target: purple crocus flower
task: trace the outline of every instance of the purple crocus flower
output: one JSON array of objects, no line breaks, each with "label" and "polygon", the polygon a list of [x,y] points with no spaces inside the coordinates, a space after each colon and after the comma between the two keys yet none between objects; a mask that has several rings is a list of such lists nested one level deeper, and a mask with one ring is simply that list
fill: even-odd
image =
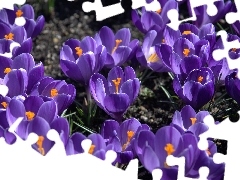
[{"label": "purple crocus flower", "polygon": [[[207,5],[199,6],[201,7],[197,7],[193,10],[195,11],[197,20],[193,23],[198,27],[201,27],[206,24],[209,23],[215,23],[221,19],[225,17],[225,15],[229,12],[231,7],[232,7],[232,3],[231,0],[229,0],[226,2],[223,1],[225,0],[221,0],[214,2],[218,11],[216,15],[214,16],[209,16],[207,13]],[[191,7],[190,1],[188,0],[187,1],[188,8],[189,12],[189,15],[192,16]]]},{"label": "purple crocus flower", "polygon": [[[10,25],[15,25],[15,22],[16,18],[24,18],[26,22],[24,26],[23,26],[26,30],[28,39],[30,37],[34,38],[38,35],[40,34],[43,29],[45,23],[45,19],[42,15],[38,17],[36,21],[35,20],[35,15],[34,10],[32,6],[28,4],[24,4],[23,6],[19,8],[18,8],[15,4],[13,12],[12,10],[7,10],[5,14],[6,15],[7,13],[7,18],[3,18],[5,19],[1,20]],[[0,15],[1,17],[1,13]],[[4,13],[3,14],[4,16]]]},{"label": "purple crocus flower", "polygon": [[122,121],[123,115],[129,107],[137,97],[140,89],[140,81],[136,76],[134,70],[129,66],[125,67],[123,72],[122,67],[116,66],[109,71],[107,80],[103,75],[97,73],[92,76],[90,80],[90,89],[92,96],[99,107],[105,111],[109,115],[113,118],[119,121]]},{"label": "purple crocus flower", "polygon": [[240,81],[237,77],[237,72],[235,71],[230,74],[226,76],[225,83],[226,90],[230,97],[231,96],[239,105],[240,103],[240,98],[239,94],[240,88]]},{"label": "purple crocus flower", "polygon": [[28,96],[23,102],[19,100],[15,99],[12,99],[9,103],[6,110],[6,114],[8,122],[10,126],[15,122],[17,118],[22,117],[24,117],[23,121],[21,121],[21,122],[16,130],[17,134],[23,139],[26,139],[28,134],[27,132],[30,125],[34,122],[36,118],[40,117],[43,118],[49,125],[57,116],[57,106],[55,100],[44,102],[42,98],[38,96]]},{"label": "purple crocus flower", "polygon": [[136,49],[138,45],[139,41],[135,39],[130,42],[131,36],[130,30],[127,28],[123,28],[117,31],[115,35],[114,34],[112,30],[109,27],[105,26],[100,29],[100,30],[95,36],[94,38],[96,41],[98,45],[102,45],[106,47],[107,51],[107,55],[105,63],[105,67],[110,68],[112,68],[116,66],[120,66],[124,64],[127,61],[131,59],[135,56]]},{"label": "purple crocus flower", "polygon": [[136,57],[138,61],[143,67],[152,69],[153,71],[160,72],[170,72],[171,70],[167,67],[166,66],[158,56],[155,49],[155,44],[153,44],[155,40],[157,37],[157,32],[154,30],[150,30],[146,35],[144,39],[142,47],[139,47],[136,53]]},{"label": "purple crocus flower", "polygon": [[58,114],[60,114],[67,108],[71,105],[74,100],[76,95],[76,91],[75,87],[71,84],[67,84],[64,80],[54,80],[53,78],[49,77],[43,77],[34,88],[29,95],[34,95],[43,97],[44,101],[48,101],[53,99],[55,100],[57,104]]},{"label": "purple crocus flower", "polygon": [[132,143],[134,140],[136,135],[140,130],[144,129],[149,131],[151,129],[146,125],[142,125],[137,119],[133,118],[124,121],[120,125],[117,121],[113,120],[106,120],[103,124],[101,128],[101,134],[106,141],[107,145],[112,145],[115,152],[117,152],[117,157],[116,162],[123,164],[129,163],[135,156],[135,155],[132,148]]},{"label": "purple crocus flower", "polygon": [[189,128],[193,125],[197,123],[203,123],[203,119],[208,115],[209,115],[209,112],[207,111],[199,111],[197,114],[195,111],[190,105],[186,105],[181,109],[180,113],[179,111],[175,111],[174,116],[173,114],[172,124],[176,125],[182,128],[184,131],[189,130]]},{"label": "purple crocus flower", "polygon": [[[237,21],[234,23],[229,25],[232,26],[234,30],[237,34],[238,35],[240,35],[240,22],[238,21]],[[237,9],[235,3],[232,3],[232,4],[231,8],[229,12],[237,12]]]},{"label": "purple crocus flower", "polygon": [[198,69],[195,69],[191,71],[185,81],[180,81],[179,76],[175,76],[174,80],[173,81],[173,87],[175,92],[187,105],[191,105],[194,109],[199,109],[206,104],[213,98],[214,92],[214,75],[211,69],[209,68],[202,68]]},{"label": "purple crocus flower", "polygon": [[99,72],[103,67],[105,63],[105,59],[107,58],[107,52],[105,47],[101,45],[97,46],[97,44],[95,40],[91,37],[87,36],[81,41],[80,41],[76,39],[70,39],[65,42],[64,45],[61,50],[60,55],[60,65],[62,70],[66,76],[85,85],[86,86],[88,86],[89,80],[91,76],[95,73]]},{"label": "purple crocus flower", "polygon": [[167,1],[161,0],[160,3],[162,8],[158,11],[156,12],[150,11],[146,11],[145,7],[142,8],[141,16],[140,17],[137,10],[132,10],[132,19],[133,23],[142,33],[146,34],[148,31],[153,30],[157,31],[158,33],[162,31],[165,27],[166,25],[169,21],[167,14],[167,13],[170,9],[174,9],[178,10],[178,4],[175,0],[171,0]]},{"label": "purple crocus flower", "polygon": [[27,91],[26,93],[30,93],[30,92],[33,87],[40,79],[44,77],[44,68],[42,63],[40,61],[40,63],[35,65],[35,63],[34,59],[32,55],[28,53],[23,53],[19,55],[12,59],[6,57],[0,56],[0,62],[1,60],[0,69],[0,78],[5,78],[3,77],[13,69],[21,69],[21,68],[26,70],[28,76]]}]

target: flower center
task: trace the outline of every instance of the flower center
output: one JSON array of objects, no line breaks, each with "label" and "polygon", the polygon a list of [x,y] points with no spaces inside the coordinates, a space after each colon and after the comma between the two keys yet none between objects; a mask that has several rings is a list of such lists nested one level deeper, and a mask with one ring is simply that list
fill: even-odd
[{"label": "flower center", "polygon": [[199,76],[197,81],[201,83],[203,81],[203,77],[201,76]]},{"label": "flower center", "polygon": [[16,17],[21,17],[23,14],[24,13],[20,10],[17,10],[16,15]]},{"label": "flower center", "polygon": [[154,53],[150,55],[148,59],[149,62],[156,62],[160,59],[159,58],[156,53]]},{"label": "flower center", "polygon": [[113,54],[115,52],[119,45],[122,41],[121,39],[117,39],[116,41],[115,39],[115,47],[113,49],[111,54]]},{"label": "flower center", "polygon": [[13,40],[14,38],[14,34],[12,33],[10,33],[4,36],[5,38],[5,39],[9,40]]},{"label": "flower center", "polygon": [[193,33],[190,31],[185,31],[181,34],[183,35],[187,35]]},{"label": "flower center", "polygon": [[91,146],[88,152],[89,154],[93,154],[95,147],[95,145],[91,145]]},{"label": "flower center", "polygon": [[132,131],[127,131],[127,141],[122,147],[122,151],[124,151],[127,147],[129,144],[131,140],[134,135],[134,132]]},{"label": "flower center", "polygon": [[159,14],[160,14],[162,10],[161,7],[160,9],[155,12]]},{"label": "flower center", "polygon": [[58,95],[58,90],[56,89],[51,89],[51,97],[54,97]]},{"label": "flower center", "polygon": [[32,111],[28,111],[24,114],[26,115],[28,120],[30,121],[35,117],[35,113],[31,112]]},{"label": "flower center", "polygon": [[184,56],[187,57],[189,55],[190,51],[188,48],[186,49],[184,49],[183,52]]},{"label": "flower center", "polygon": [[5,74],[8,74],[11,70],[11,68],[5,68],[4,71]]},{"label": "flower center", "polygon": [[75,50],[76,50],[76,54],[80,57],[82,55],[83,51],[80,47],[76,47]]},{"label": "flower center", "polygon": [[43,136],[39,136],[37,143],[38,149],[39,152],[44,156],[45,155],[45,151],[43,147],[44,136],[43,138]]},{"label": "flower center", "polygon": [[195,118],[190,118],[190,119],[192,123],[193,126],[195,124],[197,119]]},{"label": "flower center", "polygon": [[111,81],[113,82],[116,89],[116,93],[117,95],[119,91],[119,87],[121,80],[121,78],[117,78],[117,79]]},{"label": "flower center", "polygon": [[8,105],[6,102],[2,102],[1,105],[6,109]]},{"label": "flower center", "polygon": [[166,144],[166,145],[164,149],[167,153],[167,155],[172,155],[172,154],[175,150],[173,145],[170,143]]}]

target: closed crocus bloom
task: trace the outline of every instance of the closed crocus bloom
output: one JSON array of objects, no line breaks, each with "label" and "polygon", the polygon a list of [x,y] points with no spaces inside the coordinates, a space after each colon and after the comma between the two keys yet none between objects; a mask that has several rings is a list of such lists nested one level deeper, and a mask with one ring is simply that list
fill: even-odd
[{"label": "closed crocus bloom", "polygon": [[115,35],[112,30],[109,27],[105,26],[100,29],[100,30],[95,36],[94,38],[96,41],[98,45],[102,45],[106,47],[107,51],[107,55],[105,63],[105,67],[110,68],[123,65],[126,61],[130,60],[135,54],[136,49],[139,41],[135,39],[135,40],[130,41],[131,39],[131,34],[129,29],[127,28],[123,28],[119,30],[118,30]]},{"label": "closed crocus bloom", "polygon": [[84,85],[88,86],[89,80],[91,76],[95,73],[99,72],[103,67],[107,56],[107,52],[105,47],[101,45],[98,46],[95,40],[91,37],[87,36],[80,41],[76,39],[70,39],[65,42],[61,50],[60,55],[60,64],[61,68],[65,75],[74,80],[83,84]]},{"label": "closed crocus bloom", "polygon": [[90,80],[90,89],[92,96],[99,107],[105,111],[109,115],[113,118],[119,121],[122,121],[123,115],[129,107],[137,97],[140,89],[140,81],[136,76],[134,70],[129,66],[124,68],[124,72],[121,67],[118,66],[113,68],[109,71],[107,80],[103,75],[97,73],[92,76]]},{"label": "closed crocus bloom", "polygon": [[239,105],[240,103],[240,98],[239,94],[240,88],[240,81],[238,77],[237,76],[237,72],[235,71],[230,74],[226,76],[225,83],[226,90],[230,97],[231,96]]},{"label": "closed crocus bloom", "polygon": [[152,69],[153,71],[160,72],[170,72],[171,70],[165,65],[157,54],[155,49],[155,45],[154,42],[157,37],[157,32],[154,30],[150,30],[146,35],[144,39],[142,47],[139,47],[136,53],[136,57],[138,61],[143,67]]},{"label": "closed crocus bloom", "polygon": [[42,78],[36,86],[35,86],[30,95],[38,95],[42,97],[43,97],[44,101],[48,101],[52,99],[54,99],[57,104],[58,112],[59,115],[67,108],[71,105],[74,100],[76,95],[76,91],[75,87],[71,84],[67,84],[64,80],[54,80],[53,78],[49,77],[45,77],[43,78]]},{"label": "closed crocus bloom", "polygon": [[178,76],[175,76],[174,80],[173,81],[173,87],[175,92],[187,105],[191,105],[195,110],[199,109],[206,104],[213,98],[214,92],[214,75],[211,69],[209,68],[202,68],[198,69],[195,69],[190,72],[188,76],[184,82],[180,80]]},{"label": "closed crocus bloom", "polygon": [[55,100],[44,102],[42,98],[38,96],[28,96],[22,103],[21,101],[16,99],[12,99],[9,103],[6,110],[6,115],[8,122],[10,126],[20,117],[24,117],[24,118],[19,125],[16,131],[21,138],[26,139],[27,137],[27,130],[29,127],[31,123],[35,121],[35,118],[39,117],[43,118],[49,125],[57,116],[57,106]]}]

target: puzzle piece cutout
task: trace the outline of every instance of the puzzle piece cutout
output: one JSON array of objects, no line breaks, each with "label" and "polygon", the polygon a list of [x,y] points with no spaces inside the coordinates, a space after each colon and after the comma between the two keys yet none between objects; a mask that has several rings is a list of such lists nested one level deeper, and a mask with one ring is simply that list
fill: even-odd
[{"label": "puzzle piece cutout", "polygon": [[[215,16],[217,14],[218,10],[215,4],[214,3],[221,0],[189,0],[189,1],[191,8],[192,17],[190,17],[186,19],[180,21],[179,19],[179,15],[178,10],[174,9],[169,10],[167,13],[167,15],[169,19],[171,22],[167,24],[169,27],[176,31],[179,29],[179,25],[184,22],[191,21],[196,21],[197,19],[196,14],[194,9],[197,7],[204,6],[202,5],[207,5],[207,14],[210,16]],[[179,1],[183,1],[181,0],[176,0]]]},{"label": "puzzle piece cutout", "polygon": [[0,53],[0,56],[9,57],[7,58],[12,58],[13,55],[12,52],[15,47],[20,47],[21,45],[19,43],[12,41],[10,45],[10,49],[9,47],[10,52],[6,52],[3,54]]},{"label": "puzzle piece cutout", "polygon": [[[101,21],[110,17],[111,17],[124,13],[125,11],[121,5],[121,0],[120,1],[120,2],[115,4],[103,7],[101,0],[96,0],[93,2],[88,2],[88,1],[83,3],[82,6],[83,11],[86,12],[95,11],[96,13],[96,19],[97,21]],[[147,11],[156,11],[160,9],[161,8],[160,4],[157,0],[153,0],[151,3],[147,3],[146,0],[132,0],[132,9],[136,9],[141,7],[145,7]]]},{"label": "puzzle piece cutout", "polygon": [[26,0],[0,0],[0,10],[4,8],[11,10],[14,10],[14,4],[21,5],[25,4],[26,2]]},{"label": "puzzle piece cutout", "polygon": [[239,15],[240,17],[240,1],[238,0],[233,1],[235,2],[235,7],[236,5],[237,12],[230,12],[226,14],[225,18],[228,24],[232,24],[235,23],[235,22],[240,20]]},{"label": "puzzle piece cutout", "polygon": [[[225,167],[224,180],[227,180],[234,179],[234,177],[240,177],[239,166],[240,168],[240,158],[238,144],[240,133],[239,128],[240,130],[240,121],[235,122],[231,122],[228,117],[223,121],[217,125],[214,123],[214,119],[211,115],[207,115],[203,120],[205,124],[209,127],[208,131],[205,132],[200,135],[199,134],[200,139],[198,145],[199,149],[204,150],[208,149],[208,143],[207,138],[215,138],[229,141],[228,142],[227,155],[225,155],[218,153],[214,154],[213,157],[214,163],[219,164],[224,162],[225,163]],[[240,116],[240,111],[238,113]],[[222,132],[227,132],[225,133]]]},{"label": "puzzle piece cutout", "polygon": [[209,168],[207,167],[203,167],[199,168],[199,178],[193,178],[185,177],[185,157],[181,156],[183,157],[174,157],[173,155],[169,155],[168,157],[167,155],[166,161],[169,166],[173,166],[177,165],[178,167],[178,175],[177,180],[191,180],[195,179],[202,180],[208,180],[207,178],[209,174]]},{"label": "puzzle piece cutout", "polygon": [[0,95],[2,95],[4,97],[8,94],[9,88],[5,85],[0,83]]},{"label": "puzzle piece cutout", "polygon": [[239,40],[235,39],[237,40],[231,41],[227,41],[228,35],[226,31],[222,30],[221,30],[217,33],[217,35],[221,36],[222,41],[223,43],[224,49],[218,49],[214,50],[212,54],[214,59],[217,61],[222,60],[220,59],[226,58],[228,65],[230,70],[237,69],[238,69],[237,75],[239,79],[240,77],[240,56],[238,59],[234,59],[234,60],[230,58],[229,54],[229,50],[236,48],[236,49],[240,48],[240,45]]}]

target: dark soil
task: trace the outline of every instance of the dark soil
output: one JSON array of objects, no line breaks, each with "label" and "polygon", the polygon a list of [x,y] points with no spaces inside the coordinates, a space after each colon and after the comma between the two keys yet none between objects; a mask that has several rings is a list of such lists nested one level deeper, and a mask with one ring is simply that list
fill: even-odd
[{"label": "dark soil", "polygon": [[[45,74],[57,79],[66,80],[67,82],[75,85],[78,93],[76,99],[78,103],[82,104],[86,96],[84,87],[66,77],[62,72],[59,65],[59,56],[61,47],[66,40],[70,38],[76,38],[80,40],[86,36],[93,36],[103,26],[107,26],[116,31],[124,27],[130,29],[132,33],[132,38],[142,40],[143,36],[133,25],[131,21],[131,1],[123,1],[122,3],[126,13],[98,22],[96,21],[94,12],[86,14],[81,9],[83,1],[77,0],[70,2],[66,0],[56,0],[53,12],[47,13],[45,4],[41,0],[42,4],[36,3],[36,0],[27,0],[27,3],[33,6],[35,10],[36,16],[43,15],[46,19],[45,27],[41,34],[34,40],[34,45],[32,53],[36,61],[36,62],[43,61],[45,68]],[[171,95],[175,95],[172,86],[172,82],[167,73],[152,73],[153,78],[144,82],[141,87],[141,91],[139,96],[135,103],[131,106],[126,114],[126,118],[134,117],[142,123],[147,123],[155,133],[160,127],[167,125],[171,122],[172,117],[175,110],[180,110],[183,106],[180,101],[176,101],[176,104],[169,103],[169,100],[164,92],[160,87],[161,84]],[[105,119],[112,119],[98,107],[95,118],[93,118],[94,127],[98,127]],[[139,172],[139,179],[151,179],[151,175],[143,168]],[[212,112],[220,111],[227,108],[230,104],[223,103],[218,107],[212,108]],[[221,145],[218,145],[219,151],[226,154],[226,141],[220,141]],[[72,112],[76,110],[76,103],[73,103],[70,108]],[[222,112],[221,115],[216,116],[219,120],[227,112]],[[103,5],[110,5],[106,3]],[[75,129],[76,131],[80,129]]]}]

